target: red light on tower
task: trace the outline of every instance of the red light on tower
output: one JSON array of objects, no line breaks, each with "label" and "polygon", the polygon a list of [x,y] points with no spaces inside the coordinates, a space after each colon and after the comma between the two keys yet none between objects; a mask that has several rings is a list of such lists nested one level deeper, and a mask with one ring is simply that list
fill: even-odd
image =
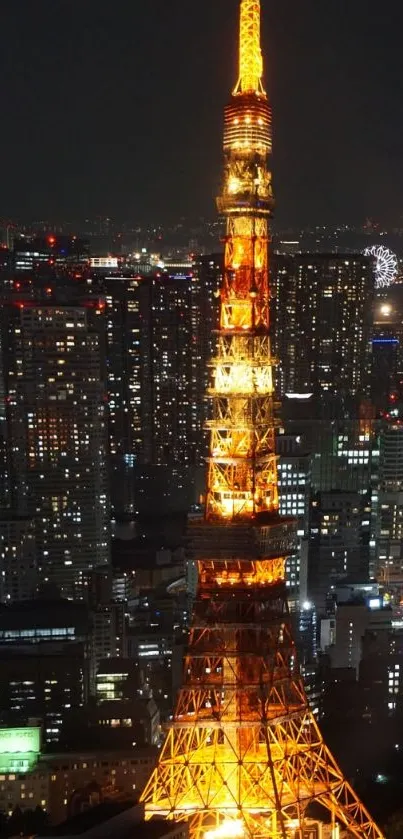
[{"label": "red light on tower", "polygon": [[48,238],[48,242],[51,247],[53,247],[54,246],[56,242],[56,238],[53,236],[49,236]]}]

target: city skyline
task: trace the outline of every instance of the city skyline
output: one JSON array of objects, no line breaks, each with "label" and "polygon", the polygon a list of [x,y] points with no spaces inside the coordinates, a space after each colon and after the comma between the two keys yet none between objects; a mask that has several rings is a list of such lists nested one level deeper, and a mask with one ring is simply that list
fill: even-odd
[{"label": "city skyline", "polygon": [[[0,202],[0,664],[0,837],[60,835],[124,839],[132,829],[140,839],[400,839],[403,765],[403,219],[400,215],[398,73],[400,12],[359,0],[353,4],[263,0],[149,0],[144,4],[87,0],[77,15],[73,4],[39,1],[19,16],[11,6],[5,11],[6,46],[0,57],[8,128],[2,133],[4,213]],[[25,225],[21,219],[52,219]]]},{"label": "city skyline", "polygon": [[[214,197],[220,189],[220,149],[217,141],[222,125],[222,113],[236,60],[236,4],[231,0],[193,4],[191,15],[185,0],[174,0],[168,8],[157,0],[151,13],[149,5],[96,2],[88,0],[78,19],[63,6],[57,19],[46,0],[41,0],[32,8],[26,8],[23,16],[9,4],[5,11],[4,29],[7,34],[0,62],[4,81],[3,110],[8,122],[0,142],[4,166],[1,215],[55,216],[96,214],[133,216],[146,223],[158,205],[163,221],[191,212],[196,205],[202,213],[212,214]],[[300,8],[295,0],[279,5],[265,0],[263,42],[270,96],[275,116],[274,163],[277,223],[283,224],[333,223],[345,218],[349,223],[369,215],[387,223],[400,216],[401,175],[399,141],[402,120],[395,105],[399,88],[398,41],[403,12],[392,2],[380,9],[374,0],[358,0],[352,9],[341,4],[330,13],[314,0]],[[223,61],[220,43],[233,44]]]}]

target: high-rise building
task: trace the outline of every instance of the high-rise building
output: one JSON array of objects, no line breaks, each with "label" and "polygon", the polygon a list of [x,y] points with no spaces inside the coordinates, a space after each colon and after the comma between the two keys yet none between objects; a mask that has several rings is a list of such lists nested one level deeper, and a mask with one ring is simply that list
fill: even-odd
[{"label": "high-rise building", "polygon": [[96,693],[96,676],[100,662],[107,658],[114,658],[125,653],[125,604],[111,601],[104,603],[100,603],[94,606],[91,613],[91,662],[89,670],[89,688],[92,695]]},{"label": "high-rise building", "polygon": [[192,302],[193,332],[193,372],[194,394],[193,398],[196,408],[196,426],[199,443],[198,459],[201,466],[208,452],[207,440],[204,432],[206,421],[211,418],[211,401],[207,397],[211,374],[210,363],[216,352],[217,340],[217,332],[219,324],[219,291],[222,281],[224,265],[223,253],[213,253],[198,258],[193,267]]},{"label": "high-rise building", "polygon": [[149,283],[137,275],[122,273],[111,274],[98,271],[92,272],[91,285],[92,290],[102,295],[105,302],[106,376],[108,431],[108,452],[112,515],[121,520],[132,519],[137,511],[137,506],[134,491],[134,469],[144,458],[144,415],[149,385],[150,370],[144,363],[143,354],[144,333],[149,307]]},{"label": "high-rise building", "polygon": [[403,288],[401,284],[393,284],[389,287],[378,290],[374,301],[373,316],[374,323],[373,330],[372,353],[373,358],[372,373],[371,398],[380,413],[388,412],[389,407],[393,413],[396,407],[397,396],[401,391],[403,379]]},{"label": "high-rise building", "polygon": [[[5,405],[4,372],[4,363],[2,345],[0,340],[0,508],[4,508],[8,506],[10,502],[10,485],[8,469],[7,450],[7,429]],[[0,306],[4,303],[10,286],[11,270],[10,264],[11,256],[8,250],[0,248]]]},{"label": "high-rise building", "polygon": [[[201,362],[207,359],[205,323],[212,320],[210,301],[211,294],[208,289],[200,291],[200,279],[185,265],[179,272],[144,276],[139,282],[137,293],[140,327],[137,350],[133,351],[132,365],[139,365],[135,371],[137,397],[141,396],[136,420],[140,425],[136,432],[139,443],[139,452],[133,465],[130,459],[130,453],[126,453],[127,466],[134,466],[136,506],[153,506],[152,498],[158,498],[164,510],[182,506],[185,510],[199,495],[197,488],[199,470],[204,471],[205,441],[201,432],[206,415],[205,404],[202,394],[205,377],[202,373]],[[162,485],[167,487],[166,503],[160,498]]]},{"label": "high-rise building", "polygon": [[100,662],[105,659],[123,657],[126,653],[126,604],[124,599],[117,599],[114,595],[113,587],[114,581],[114,576],[111,568],[100,567],[89,573],[86,582],[86,599],[91,612],[91,624],[89,678],[89,688],[92,695],[96,693],[96,676]]},{"label": "high-rise building", "polygon": [[394,579],[403,581],[403,427],[400,423],[384,422],[380,435],[379,486],[378,511],[376,538],[377,553],[376,560],[376,573],[381,574],[387,584]]},{"label": "high-rise building", "polygon": [[367,579],[369,574],[369,548],[371,528],[371,502],[370,495],[365,495],[355,492],[344,492],[339,489],[325,493],[318,493],[313,496],[311,507],[308,576],[308,597],[313,600],[318,611],[324,613],[331,594],[331,587],[344,578],[363,580]]},{"label": "high-rise building", "polygon": [[32,518],[17,515],[4,509],[0,515],[0,602],[5,603],[30,599],[34,596],[37,589],[39,580],[37,563],[34,522]]},{"label": "high-rise building", "polygon": [[303,253],[291,256],[275,254],[272,261],[274,350],[280,362],[277,372],[278,395],[283,398],[287,393],[305,395],[310,394],[334,411],[353,411],[363,398],[369,396],[371,371],[372,308],[374,293],[374,272],[372,258],[359,254],[311,254]]},{"label": "high-rise building", "polygon": [[[358,576],[361,580],[374,574],[375,564],[377,521],[379,502],[379,446],[377,422],[373,418],[372,408],[364,403],[360,407],[359,412],[362,416],[356,419],[325,419],[314,416],[314,399],[308,400],[285,399],[288,417],[284,425],[287,433],[300,434],[311,454],[311,485],[313,500],[310,516],[308,555],[309,576],[308,599],[313,598],[320,613],[325,608],[326,594],[337,581],[349,575]],[[342,520],[346,520],[348,544],[344,544]],[[358,518],[350,517],[349,506],[359,510]],[[329,509],[333,509],[332,526],[326,527],[329,520]],[[309,418],[296,418],[306,411]],[[357,554],[359,545],[360,561]]]},{"label": "high-rise building", "polygon": [[34,518],[39,582],[53,582],[66,597],[82,597],[84,576],[89,569],[109,562],[109,518],[104,374],[104,303],[96,299],[64,304],[25,300],[20,296],[3,308],[2,341],[5,386],[11,501],[13,512]]},{"label": "high-rise building", "polygon": [[372,348],[372,366],[371,397],[379,413],[386,411],[390,403],[391,395],[395,393],[398,382],[398,371],[403,369],[402,362],[403,316],[402,306],[385,292],[382,297],[375,300],[374,307],[374,318]]},{"label": "high-rise building", "polygon": [[3,676],[0,688],[0,712],[2,719],[18,725],[25,725],[31,717],[43,721],[45,742],[58,742],[65,713],[81,708],[88,699],[88,656],[89,618],[85,604],[59,600],[32,600],[10,605],[0,611],[0,664]]},{"label": "high-rise building", "polygon": [[56,274],[74,275],[75,280],[80,279],[83,274],[88,272],[90,259],[89,254],[89,242],[75,237],[61,236],[54,234],[44,236],[16,238],[13,243],[12,264],[15,284],[20,283],[24,291],[31,285],[34,296],[35,294],[35,281],[39,275],[53,279]]},{"label": "high-rise building", "polygon": [[286,558],[286,582],[290,607],[292,611],[299,610],[307,599],[309,519],[310,512],[311,478],[311,456],[306,446],[303,438],[299,435],[279,434],[276,440],[276,450],[279,457],[277,467],[278,471],[279,509],[281,515],[294,517],[297,522],[298,551]]},{"label": "high-rise building", "polygon": [[360,412],[364,415],[355,419],[345,419],[331,420],[315,415],[315,404],[313,399],[301,400],[287,398],[283,404],[283,424],[286,434],[300,436],[312,457],[312,488],[319,492],[335,489],[353,491],[367,491],[377,470],[379,458],[378,429],[371,406],[366,417],[365,405],[361,406]]},{"label": "high-rise building", "polygon": [[338,605],[336,611],[336,621],[335,642],[330,650],[331,664],[333,668],[352,668],[355,672],[355,678],[358,678],[363,649],[364,636],[367,631],[380,641],[383,634],[386,642],[391,634],[391,610],[380,605],[371,606],[364,601],[345,602]]},{"label": "high-rise building", "polygon": [[193,398],[193,380],[192,349],[193,345],[192,320],[192,274],[179,277],[161,274],[153,277],[147,290],[148,315],[143,323],[143,364],[150,372],[148,393],[146,387],[142,394],[144,401],[144,429],[143,444],[144,462],[152,464],[178,464],[193,466],[197,463],[196,407]]},{"label": "high-rise building", "polygon": [[171,263],[143,274],[118,271],[111,273],[94,267],[86,287],[92,295],[102,295],[105,301],[109,452],[112,514],[119,520],[129,519],[146,508],[157,505],[163,509],[185,509],[198,498],[199,472],[204,473],[207,448],[203,431],[209,408],[206,393],[209,371],[208,362],[212,355],[216,340],[214,332],[218,323],[218,306],[217,291],[222,273],[222,255],[213,254],[196,260],[194,267],[191,263]]},{"label": "high-rise building", "polygon": [[370,717],[372,723],[382,722],[386,719],[392,717],[397,713],[401,719],[403,694],[403,636],[402,629],[391,628],[381,624],[379,620],[375,624],[370,620],[361,642],[360,681],[363,692],[366,712]]}]

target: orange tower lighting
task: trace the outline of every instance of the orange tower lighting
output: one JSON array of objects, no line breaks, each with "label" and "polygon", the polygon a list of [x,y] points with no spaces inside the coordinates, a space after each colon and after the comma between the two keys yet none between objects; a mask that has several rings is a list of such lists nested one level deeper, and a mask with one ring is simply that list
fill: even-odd
[{"label": "orange tower lighting", "polygon": [[[217,205],[227,221],[224,277],[221,291],[220,325],[216,357],[212,361],[213,374],[209,464],[205,521],[191,525],[199,578],[181,688],[172,722],[157,765],[142,795],[148,819],[155,815],[177,820],[188,820],[193,839],[301,839],[306,829],[317,839],[338,839],[341,829],[360,839],[381,839],[381,834],[352,789],[324,742],[309,706],[300,674],[291,628],[284,580],[286,556],[296,551],[294,521],[279,517],[275,441],[273,366],[270,344],[268,262],[268,227],[273,205],[269,159],[271,151],[271,113],[263,83],[259,0],[241,0],[239,78],[225,113],[224,141],[225,169],[223,188]],[[314,802],[328,812],[327,821],[316,821],[311,806]]]}]

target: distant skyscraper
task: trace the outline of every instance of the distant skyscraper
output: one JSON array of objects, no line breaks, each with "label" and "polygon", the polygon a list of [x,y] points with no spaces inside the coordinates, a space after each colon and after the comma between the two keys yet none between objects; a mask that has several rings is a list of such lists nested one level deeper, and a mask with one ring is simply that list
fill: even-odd
[{"label": "distant skyscraper", "polygon": [[24,302],[21,297],[4,307],[2,333],[12,507],[14,511],[34,518],[39,581],[55,583],[65,597],[82,596],[83,576],[88,569],[109,562],[109,506],[108,502],[104,367],[104,303],[95,299],[79,305]]},{"label": "distant skyscraper", "polygon": [[302,253],[291,256],[276,254],[272,261],[272,284],[274,292],[273,317],[274,348],[280,363],[278,370],[278,392],[283,398],[286,393],[309,394],[341,413],[352,412],[362,399],[370,395],[372,307],[374,292],[374,276],[372,259],[363,255],[319,254]]},{"label": "distant skyscraper", "polygon": [[302,434],[312,455],[312,489],[315,494],[311,505],[308,556],[308,598],[322,614],[325,610],[332,585],[344,578],[366,579],[374,570],[376,519],[378,507],[377,477],[379,454],[373,408],[369,401],[372,358],[371,328],[374,279],[371,261],[361,256],[301,254],[286,256],[276,254],[274,261],[276,291],[274,332],[279,360],[280,389],[283,396],[284,422],[286,433]]},{"label": "distant skyscraper", "polygon": [[89,245],[87,241],[75,237],[60,236],[51,234],[46,236],[27,237],[15,239],[13,246],[12,257],[13,272],[17,283],[22,281],[27,284],[33,277],[48,275],[51,280],[57,273],[77,274],[77,280],[83,272],[88,270],[89,264]]},{"label": "distant skyscraper", "polygon": [[[194,372],[193,376],[194,388],[194,400],[196,407],[196,413],[197,435],[200,441],[199,457],[201,466],[204,462],[203,458],[207,455],[207,438],[205,432],[205,421],[210,418],[211,400],[206,397],[211,378],[211,362],[216,354],[217,344],[217,332],[219,325],[219,298],[217,294],[222,282],[224,266],[224,253],[215,253],[198,258],[194,265],[192,293],[193,341],[194,352],[193,357]],[[201,447],[205,441],[206,451]]]},{"label": "distant skyscraper", "polygon": [[106,276],[99,273],[93,276],[92,284],[102,294],[105,301],[106,373],[106,384],[108,404],[108,445],[112,514],[121,520],[133,518],[137,508],[134,496],[134,468],[143,457],[144,422],[143,417],[145,398],[147,392],[149,371],[143,364],[142,344],[146,321],[144,309],[148,312],[148,306],[141,303],[148,298],[148,282],[137,276],[122,273]]},{"label": "distant skyscraper", "polygon": [[[362,580],[374,574],[378,508],[379,504],[379,451],[378,430],[371,405],[364,403],[359,408],[360,418],[343,420],[322,419],[314,416],[314,398],[304,401],[285,399],[288,417],[284,424],[287,434],[301,434],[311,455],[311,490],[314,496],[310,516],[308,559],[309,576],[308,597],[314,600],[319,611],[324,611],[327,594],[335,583],[348,577]],[[304,416],[298,419],[298,407],[307,411],[308,419]],[[351,515],[354,508],[359,513]]]},{"label": "distant skyscraper", "polygon": [[105,298],[106,352],[109,454],[112,512],[117,519],[129,519],[156,503],[166,511],[184,509],[198,497],[198,472],[203,470],[206,453],[206,439],[203,431],[207,413],[205,390],[209,373],[208,363],[214,351],[211,331],[218,303],[214,295],[218,285],[220,273],[219,256],[198,260],[194,271],[189,263],[172,264],[157,273],[138,274],[122,272],[106,275],[104,271],[93,270],[87,290]]},{"label": "distant skyscraper", "polygon": [[13,514],[9,511],[2,511],[0,518],[0,602],[7,603],[31,599],[35,594],[38,584],[38,574],[35,539],[34,521],[29,518]]},{"label": "distant skyscraper", "polygon": [[148,313],[143,323],[143,365],[150,371],[148,391],[146,382],[142,395],[144,399],[144,428],[143,443],[144,461],[153,464],[179,464],[193,466],[197,463],[196,408],[193,398],[194,387],[193,383],[192,276],[176,278],[162,275],[153,277],[147,290]]},{"label": "distant skyscraper", "polygon": [[369,547],[371,527],[371,494],[363,495],[357,492],[335,490],[327,493],[318,493],[313,497],[311,508],[308,584],[308,594],[319,612],[324,613],[331,593],[331,586],[343,579],[367,580],[369,571]]},{"label": "distant skyscraper", "polygon": [[374,307],[373,354],[371,395],[378,412],[385,412],[396,407],[391,404],[396,398],[397,393],[401,393],[403,380],[403,287],[399,285],[394,285],[389,288],[381,291],[377,294]]},{"label": "distant skyscraper", "polygon": [[9,469],[8,456],[7,435],[8,433],[7,428],[5,404],[4,371],[4,366],[2,346],[0,341],[0,510],[10,505],[10,490]]},{"label": "distant skyscraper", "polygon": [[298,551],[286,559],[286,581],[289,604],[292,611],[298,611],[307,598],[308,550],[311,479],[311,456],[306,447],[305,441],[298,435],[279,434],[276,441],[276,451],[279,456],[278,467],[279,509],[282,516],[291,516],[297,519]]},{"label": "distant skyscraper", "polygon": [[376,572],[384,575],[386,582],[397,576],[403,584],[403,426],[392,422],[383,426],[380,435],[379,488],[379,497],[376,541],[377,549]]}]

